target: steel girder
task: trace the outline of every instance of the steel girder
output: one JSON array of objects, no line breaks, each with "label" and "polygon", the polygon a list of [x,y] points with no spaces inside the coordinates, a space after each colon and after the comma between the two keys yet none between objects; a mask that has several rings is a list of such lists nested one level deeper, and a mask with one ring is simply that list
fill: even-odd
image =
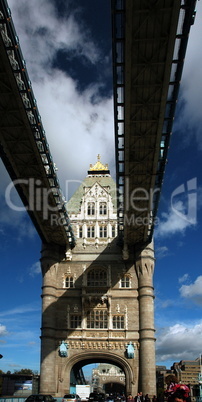
[{"label": "steel girder", "polygon": [[144,244],[152,240],[153,232],[164,173],[175,111],[186,48],[190,28],[194,21],[196,1],[166,0],[112,0],[112,29],[113,51],[114,94],[115,130],[117,178],[118,198],[118,212],[119,232],[125,243],[131,245]]},{"label": "steel girder", "polygon": [[35,99],[18,40],[6,0],[0,0],[0,155],[25,207],[31,218],[43,242],[56,244],[64,249],[74,246],[74,237],[71,226],[65,206],[65,201],[62,194],[52,158]]}]

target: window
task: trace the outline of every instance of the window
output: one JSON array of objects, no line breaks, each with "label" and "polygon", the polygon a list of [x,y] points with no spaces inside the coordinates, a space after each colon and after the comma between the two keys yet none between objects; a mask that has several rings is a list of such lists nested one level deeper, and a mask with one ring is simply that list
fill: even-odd
[{"label": "window", "polygon": [[107,226],[106,225],[104,226],[100,226],[99,231],[100,229],[100,238],[106,238],[107,236]]},{"label": "window", "polygon": [[92,269],[92,270],[88,272],[87,277],[87,286],[97,287],[106,286],[107,286],[107,274],[106,270],[102,269]]},{"label": "window", "polygon": [[81,324],[82,318],[81,320],[81,315],[70,315],[70,327],[73,328],[81,328]]},{"label": "window", "polygon": [[82,226],[80,226],[79,229],[79,238],[82,238],[83,237],[83,233]]},{"label": "window", "polygon": [[107,213],[107,203],[106,202],[102,202],[101,204],[100,202],[99,209],[100,215],[106,215]]},{"label": "window", "polygon": [[130,282],[130,278],[129,275],[125,275],[121,278],[120,283],[120,287],[123,288],[130,288],[131,286]]},{"label": "window", "polygon": [[107,310],[94,310],[92,311],[87,313],[87,328],[103,329],[108,327]]},{"label": "window", "polygon": [[113,316],[113,329],[124,329],[124,316],[122,315],[117,315]]},{"label": "window", "polygon": [[87,206],[87,215],[95,215],[95,203],[93,202],[89,202]]},{"label": "window", "polygon": [[112,237],[115,237],[116,235],[115,225],[113,225],[112,228]]},{"label": "window", "polygon": [[95,230],[94,226],[89,226],[87,229],[87,237],[90,238],[94,238],[95,236]]},{"label": "window", "polygon": [[65,287],[68,288],[73,288],[74,286],[74,278],[72,276],[68,276],[67,278],[66,276],[65,283]]}]

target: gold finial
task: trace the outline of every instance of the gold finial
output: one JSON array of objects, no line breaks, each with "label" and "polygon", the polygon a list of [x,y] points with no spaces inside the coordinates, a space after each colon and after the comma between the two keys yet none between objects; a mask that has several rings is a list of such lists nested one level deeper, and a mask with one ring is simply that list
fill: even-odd
[{"label": "gold finial", "polygon": [[95,165],[90,164],[90,171],[94,170],[99,171],[107,171],[108,169],[108,164],[104,165],[101,162],[101,157],[99,153],[97,156],[97,161]]}]

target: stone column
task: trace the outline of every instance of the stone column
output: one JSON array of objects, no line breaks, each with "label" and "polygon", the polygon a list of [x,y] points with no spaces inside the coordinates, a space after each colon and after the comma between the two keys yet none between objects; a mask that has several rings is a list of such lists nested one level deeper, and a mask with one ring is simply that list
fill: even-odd
[{"label": "stone column", "polygon": [[56,245],[43,244],[41,256],[41,265],[43,281],[42,286],[42,314],[41,337],[41,358],[40,381],[40,393],[55,395],[57,389],[56,366],[56,356],[57,348],[55,336],[56,326],[56,305],[57,301],[56,292],[56,287],[57,273],[59,262],[61,259],[61,249]]},{"label": "stone column", "polygon": [[142,391],[144,395],[148,393],[151,396],[156,394],[156,373],[155,350],[155,339],[154,335],[155,331],[154,326],[154,294],[153,283],[154,261],[153,243],[152,243],[136,254],[136,271],[138,279],[139,310],[139,341],[140,345],[139,352],[139,391]]}]

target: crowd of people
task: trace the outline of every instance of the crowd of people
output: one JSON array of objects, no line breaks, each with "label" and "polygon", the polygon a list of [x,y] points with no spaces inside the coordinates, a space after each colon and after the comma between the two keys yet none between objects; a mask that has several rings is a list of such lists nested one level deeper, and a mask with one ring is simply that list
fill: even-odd
[{"label": "crowd of people", "polygon": [[151,399],[148,394],[144,395],[143,394],[142,392],[138,392],[138,393],[134,398],[130,393],[127,398],[127,402],[158,402],[156,395],[154,395]]}]

